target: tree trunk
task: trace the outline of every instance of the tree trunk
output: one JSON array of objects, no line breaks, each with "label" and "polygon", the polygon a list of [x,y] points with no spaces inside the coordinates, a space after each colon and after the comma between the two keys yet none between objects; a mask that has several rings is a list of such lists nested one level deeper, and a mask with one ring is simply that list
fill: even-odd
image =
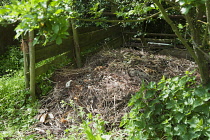
[{"label": "tree trunk", "polygon": [[35,87],[35,46],[33,45],[34,35],[34,31],[30,31],[29,34],[29,48],[30,64],[30,94],[32,98],[32,101],[35,101],[36,100]]},{"label": "tree trunk", "polygon": [[76,63],[78,68],[81,68],[82,66],[81,57],[80,52],[79,41],[78,32],[75,26],[75,22],[72,18],[71,22],[72,26],[73,37],[74,43],[74,49],[76,57]]},{"label": "tree trunk", "polygon": [[174,32],[177,36],[178,38],[186,48],[190,54],[194,59],[197,59],[193,49],[191,48],[187,42],[182,36],[178,29],[173,22],[169,17],[165,10],[159,1],[160,0],[153,0],[153,2],[157,5],[163,16],[165,20],[171,27]]},{"label": "tree trunk", "polygon": [[[210,80],[208,68],[208,64],[207,61],[204,56],[201,50],[199,48],[200,40],[199,36],[200,37],[198,33],[196,33],[197,27],[194,26],[192,21],[190,17],[189,16],[185,16],[187,17],[186,19],[191,29],[192,38],[193,42],[193,45],[194,49],[191,47],[189,45],[185,39],[182,36],[178,29],[173,22],[169,17],[165,10],[159,1],[160,0],[153,0],[153,2],[157,5],[163,16],[165,20],[171,27],[174,32],[182,43],[187,49],[190,54],[194,59],[195,61],[198,65],[201,77],[202,83],[204,85],[208,84],[208,83]],[[196,21],[197,23],[197,20]]]},{"label": "tree trunk", "polygon": [[199,19],[200,21],[203,15],[203,11],[201,6],[197,6],[196,9],[196,19],[192,18],[195,16],[194,11],[189,11],[189,13],[185,16],[186,18],[186,20],[189,25],[190,30],[191,34],[191,37],[195,54],[197,58],[197,60],[195,60],[199,68],[199,70],[201,77],[202,83],[203,85],[207,85],[210,80],[209,73],[208,59],[207,59],[203,53],[202,49],[201,51],[202,46],[201,35],[201,27],[200,23],[197,22]]},{"label": "tree trunk", "polygon": [[206,0],[206,4],[205,2],[206,6],[206,10],[207,22],[208,35],[209,35],[208,41],[208,45],[210,45],[210,0]]}]

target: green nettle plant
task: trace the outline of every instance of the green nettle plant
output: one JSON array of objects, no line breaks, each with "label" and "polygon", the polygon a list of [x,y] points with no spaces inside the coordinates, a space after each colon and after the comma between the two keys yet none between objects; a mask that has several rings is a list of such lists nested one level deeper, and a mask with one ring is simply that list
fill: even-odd
[{"label": "green nettle plant", "polygon": [[128,114],[124,116],[120,126],[124,126],[126,131],[128,135],[128,139],[180,139],[184,140],[201,139],[208,139],[210,136],[210,120],[209,116],[210,114],[209,110],[210,108],[209,103],[210,105],[209,98],[210,100],[209,88],[204,88],[200,85],[197,85],[196,82],[195,77],[190,76],[189,72],[187,72],[186,76],[181,77],[177,77],[166,79],[163,77],[159,83],[152,82],[147,85],[143,84],[139,92],[132,97],[128,106],[132,106],[132,110]]}]

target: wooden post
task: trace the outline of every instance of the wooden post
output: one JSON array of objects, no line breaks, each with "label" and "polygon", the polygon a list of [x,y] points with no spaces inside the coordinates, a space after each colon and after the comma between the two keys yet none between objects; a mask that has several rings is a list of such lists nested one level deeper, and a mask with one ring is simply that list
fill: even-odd
[{"label": "wooden post", "polygon": [[79,41],[78,32],[76,28],[75,22],[72,18],[71,22],[72,26],[73,37],[74,43],[74,47],[76,58],[76,63],[78,68],[81,68],[82,66],[81,58],[80,51]]},{"label": "wooden post", "polygon": [[22,35],[22,39],[21,48],[23,53],[24,63],[24,71],[25,83],[25,87],[26,89],[29,88],[29,83],[30,79],[29,78],[29,74],[26,73],[29,73],[29,49],[27,41],[27,39],[25,39]]},{"label": "wooden post", "polygon": [[29,34],[29,48],[30,64],[30,94],[32,98],[32,101],[35,101],[36,97],[35,92],[35,46],[33,45],[34,35],[34,31],[30,31]]}]

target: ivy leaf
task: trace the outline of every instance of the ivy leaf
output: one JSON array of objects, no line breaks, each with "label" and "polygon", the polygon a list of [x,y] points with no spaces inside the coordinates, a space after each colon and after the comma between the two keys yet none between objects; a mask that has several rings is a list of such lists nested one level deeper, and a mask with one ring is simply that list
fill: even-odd
[{"label": "ivy leaf", "polygon": [[174,135],[180,136],[186,133],[186,125],[180,124],[178,124],[175,128],[174,126],[174,131],[175,131]]},{"label": "ivy leaf", "polygon": [[145,98],[148,99],[154,96],[155,95],[155,91],[153,90],[148,90],[145,95]]},{"label": "ivy leaf", "polygon": [[182,122],[180,121],[186,116],[182,113],[179,113],[179,112],[175,114],[174,117],[174,118],[177,122],[178,123]]}]

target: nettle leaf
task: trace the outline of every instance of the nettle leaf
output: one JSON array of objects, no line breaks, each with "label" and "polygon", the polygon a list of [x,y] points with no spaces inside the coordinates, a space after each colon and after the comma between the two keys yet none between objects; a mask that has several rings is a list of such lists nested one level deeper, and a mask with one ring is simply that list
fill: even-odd
[{"label": "nettle leaf", "polygon": [[166,105],[166,109],[169,109],[176,108],[177,101],[175,100],[170,100]]},{"label": "nettle leaf", "polygon": [[197,88],[196,88],[194,92],[195,95],[199,97],[203,97],[206,93],[205,89],[201,87]]},{"label": "nettle leaf", "polygon": [[[150,83],[149,85],[144,85],[137,94],[132,97],[132,103],[134,107],[131,110],[132,117],[132,121],[136,121],[135,129],[130,121],[125,125],[130,127],[129,128],[133,127],[128,135],[132,135],[134,139],[136,138],[137,130],[142,134],[142,137],[147,135],[149,139],[159,139],[164,136],[170,139],[194,139],[196,138],[201,139],[204,137],[208,137],[210,133],[209,123],[207,119],[210,115],[209,111],[210,109],[209,102],[207,102],[210,96],[207,89],[196,84],[195,78],[189,76],[191,75],[187,75],[180,78],[176,77],[169,79],[163,79],[157,84],[157,88]],[[138,126],[139,124],[146,122],[146,126]],[[185,84],[189,83],[194,88],[190,88]]]},{"label": "nettle leaf", "polygon": [[171,92],[171,90],[169,89],[165,89],[160,95],[160,99],[162,100],[166,100],[169,96]]},{"label": "nettle leaf", "polygon": [[193,105],[193,104],[195,100],[194,98],[189,98],[185,100],[184,103],[186,105]]},{"label": "nettle leaf", "polygon": [[173,77],[171,80],[176,83],[178,82],[180,78],[178,77]]},{"label": "nettle leaf", "polygon": [[201,131],[202,129],[203,123],[203,119],[199,119],[197,116],[193,116],[188,122],[189,123],[191,128],[194,128],[195,131]]},{"label": "nettle leaf", "polygon": [[179,112],[174,115],[174,120],[178,123],[180,123],[185,116],[185,114]]},{"label": "nettle leaf", "polygon": [[172,136],[173,135],[172,131],[172,127],[171,124],[164,125],[164,128],[163,128],[167,136]]},{"label": "nettle leaf", "polygon": [[193,108],[193,109],[204,104],[203,100],[202,100],[199,98],[197,98],[194,102],[192,106]]},{"label": "nettle leaf", "polygon": [[145,98],[148,99],[154,96],[156,92],[155,90],[148,90],[145,94]]},{"label": "nettle leaf", "polygon": [[155,107],[154,115],[155,114],[159,114],[160,115],[164,109],[164,105],[160,104],[157,104]]},{"label": "nettle leaf", "polygon": [[178,124],[178,125],[174,127],[174,135],[180,136],[185,134],[187,130],[187,126],[183,124]]},{"label": "nettle leaf", "polygon": [[147,88],[152,89],[156,89],[156,82],[150,82],[147,87]]},{"label": "nettle leaf", "polygon": [[195,112],[199,112],[203,114],[205,114],[209,116],[210,115],[209,112],[210,108],[209,105],[205,104],[204,104],[202,105],[201,105],[193,109],[195,110],[192,110]]}]

